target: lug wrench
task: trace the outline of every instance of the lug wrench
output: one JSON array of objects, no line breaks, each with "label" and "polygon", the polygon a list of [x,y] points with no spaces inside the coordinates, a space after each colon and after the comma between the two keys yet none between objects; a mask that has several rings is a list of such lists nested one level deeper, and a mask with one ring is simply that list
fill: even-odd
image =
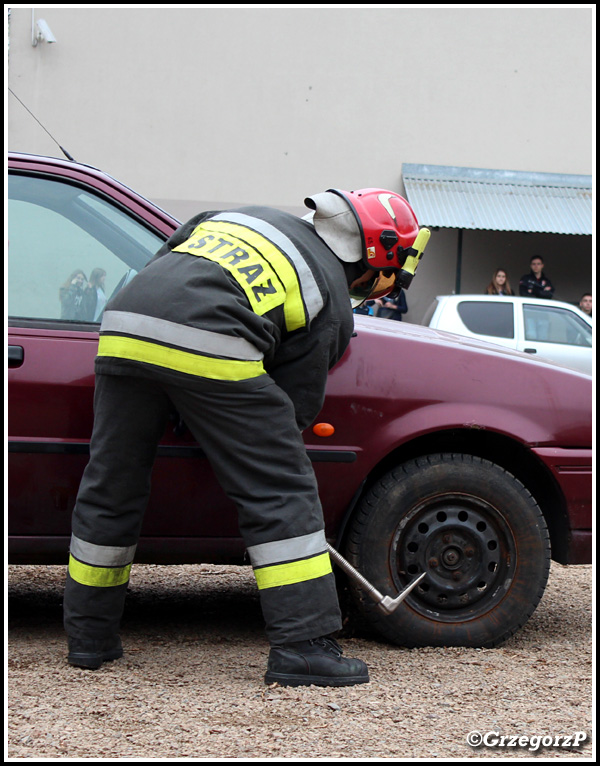
[{"label": "lug wrench", "polygon": [[327,548],[332,559],[358,584],[365,590],[368,596],[374,600],[382,611],[388,615],[394,612],[396,609],[409,594],[421,581],[426,575],[425,571],[416,578],[393,599],[382,594],[362,575],[331,546],[327,542]]}]

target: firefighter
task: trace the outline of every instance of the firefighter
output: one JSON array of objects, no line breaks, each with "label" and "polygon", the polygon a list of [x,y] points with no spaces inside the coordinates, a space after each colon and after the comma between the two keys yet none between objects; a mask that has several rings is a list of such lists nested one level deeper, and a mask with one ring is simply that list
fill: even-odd
[{"label": "firefighter", "polygon": [[341,628],[340,610],[326,540],[316,480],[300,433],[314,421],[323,404],[327,374],[345,352],[353,331],[352,306],[390,292],[420,230],[408,202],[391,191],[370,189],[351,192],[330,189],[305,200],[311,211],[304,219],[273,209],[259,206],[199,214],[178,229],[143,270],[105,306],[95,366],[95,417],[88,464],[84,472],[73,512],[69,562],[64,599],[64,617],[70,665],[94,669],[123,655],[119,631],[128,581],[150,488],[150,475],[159,441],[175,409],[206,455],[222,488],[237,507],[240,530],[255,574],[270,647],[265,682],[286,685],[340,686],[369,682],[368,669],[362,660],[346,658],[332,635]]}]

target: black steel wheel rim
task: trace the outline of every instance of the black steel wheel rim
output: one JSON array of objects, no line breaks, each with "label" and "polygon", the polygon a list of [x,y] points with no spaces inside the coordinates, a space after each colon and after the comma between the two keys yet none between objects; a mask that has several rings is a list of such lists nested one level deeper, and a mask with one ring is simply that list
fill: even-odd
[{"label": "black steel wheel rim", "polygon": [[407,598],[406,603],[419,612],[444,622],[462,622],[489,612],[504,598],[514,576],[516,565],[516,544],[510,526],[498,508],[480,497],[461,493],[445,493],[425,500],[415,506],[405,515],[395,531],[390,551],[390,564],[395,586],[400,589],[424,570],[428,575]]}]

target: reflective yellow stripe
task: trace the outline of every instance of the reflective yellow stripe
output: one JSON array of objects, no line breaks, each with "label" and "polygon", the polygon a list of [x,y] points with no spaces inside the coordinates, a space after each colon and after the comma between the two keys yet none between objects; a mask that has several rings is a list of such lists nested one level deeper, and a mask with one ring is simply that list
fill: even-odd
[{"label": "reflective yellow stripe", "polygon": [[260,376],[265,373],[262,361],[247,361],[218,359],[190,353],[141,340],[119,336],[101,335],[98,348],[98,356],[106,356],[127,359],[151,364],[185,373],[218,380],[240,381]]},{"label": "reflective yellow stripe", "polygon": [[217,262],[231,273],[244,290],[255,313],[261,315],[283,303],[286,326],[290,332],[306,325],[306,315],[300,285],[294,268],[286,256],[266,238],[247,227],[223,221],[207,221],[198,226],[187,241],[173,249],[177,252],[185,252]]},{"label": "reflective yellow stripe", "polygon": [[190,352],[239,360],[256,361],[263,359],[263,354],[252,344],[244,338],[210,331],[138,313],[111,310],[104,312],[100,332],[106,334],[133,336],[149,340],[155,343],[178,347]]},{"label": "reflective yellow stripe", "polygon": [[324,530],[300,536],[249,546],[247,550],[253,567],[258,568],[275,565],[287,561],[297,561],[310,558],[326,552],[327,548],[327,543]]},{"label": "reflective yellow stripe", "polygon": [[121,585],[128,582],[131,568],[131,564],[121,567],[113,567],[109,568],[90,566],[79,561],[71,555],[69,559],[69,573],[72,579],[81,584],[96,587],[112,587]]},{"label": "reflective yellow stripe", "polygon": [[326,575],[332,572],[331,561],[327,552],[315,557],[253,570],[259,590],[302,582]]}]

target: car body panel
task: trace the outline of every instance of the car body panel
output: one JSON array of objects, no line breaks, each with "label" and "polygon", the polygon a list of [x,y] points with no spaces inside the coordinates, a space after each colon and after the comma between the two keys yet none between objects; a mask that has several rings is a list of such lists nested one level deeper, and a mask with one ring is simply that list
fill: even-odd
[{"label": "car body panel", "polygon": [[[424,316],[423,325],[482,340],[526,353],[590,374],[593,367],[592,320],[577,307],[560,301],[510,296],[472,295],[438,295]],[[485,313],[504,309],[508,312],[512,306],[512,317],[513,334],[503,328],[485,327]],[[470,306],[473,311],[481,311],[481,320],[475,313],[469,319],[460,313]],[[554,339],[551,343],[542,336],[544,332],[551,334]],[[583,334],[574,338],[577,326],[581,327]],[[569,339],[567,333],[573,333]]]},{"label": "car body panel", "polygon": [[535,447],[531,449],[536,455],[551,471],[565,494],[570,510],[570,516],[573,529],[585,528],[592,514],[592,499],[588,488],[592,479],[591,450],[581,449],[563,449],[551,447]]},{"label": "car body panel", "polygon": [[[556,538],[568,540],[560,560],[586,564],[591,555],[591,378],[491,344],[434,329],[369,317],[355,316],[356,332],[345,354],[329,375],[326,400],[317,421],[334,425],[332,436],[318,437],[309,427],[303,436],[316,473],[329,540],[339,543],[358,497],[385,468],[393,467],[401,459],[461,445],[519,472],[519,462],[510,459],[510,451],[523,455],[548,487],[539,502],[557,515]],[[24,563],[66,561],[71,517],[79,482],[88,458],[93,421],[94,363],[98,340],[98,324],[60,321],[57,317],[13,317],[9,319],[8,418],[9,524],[9,560]],[[247,561],[237,525],[236,509],[218,486],[207,459],[187,432],[174,433],[174,421],[165,429],[152,475],[152,491],[136,559],[153,563]],[[68,178],[69,182],[90,188],[165,240],[179,222],[98,170],[60,160],[13,155],[8,163],[22,177]]]}]

